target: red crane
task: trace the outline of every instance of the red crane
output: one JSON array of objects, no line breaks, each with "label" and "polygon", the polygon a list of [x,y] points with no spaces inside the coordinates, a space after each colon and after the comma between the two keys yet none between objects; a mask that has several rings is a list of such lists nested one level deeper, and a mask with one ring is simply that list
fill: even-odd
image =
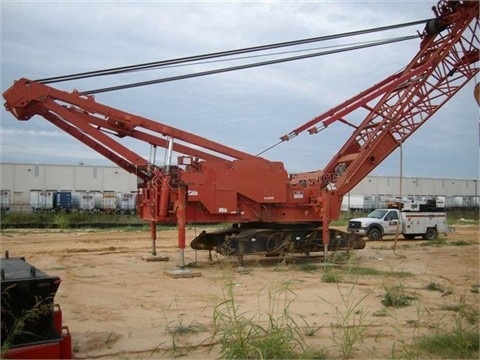
[{"label": "red crane", "polygon": [[[419,51],[404,69],[281,137],[286,142],[307,129],[312,135],[324,129],[334,122],[341,122],[354,128],[352,135],[324,169],[309,173],[289,175],[281,162],[273,162],[261,157],[252,155],[170,126],[97,103],[93,97],[76,91],[68,93],[28,79],[20,79],[3,94],[6,108],[19,120],[27,120],[38,114],[129,172],[137,175],[142,182],[138,187],[138,211],[141,217],[150,222],[155,253],[156,223],[177,223],[179,231],[179,246],[183,258],[186,223],[233,223],[231,228],[209,233],[204,232],[191,242],[193,249],[214,250],[224,254],[242,257],[246,254],[326,251],[330,248],[363,248],[366,243],[338,230],[329,229],[330,221],[338,218],[343,196],[354,187],[437,111],[480,71],[474,65],[479,59],[479,2],[459,1],[441,1],[432,9],[436,18],[427,23],[422,33]],[[145,159],[121,144],[119,139],[128,136],[151,144],[153,154],[158,146],[166,149],[166,164],[162,167],[154,165],[155,161]],[[361,121],[351,120],[360,110],[368,115]],[[172,151],[182,154],[175,165],[171,163]]]}]

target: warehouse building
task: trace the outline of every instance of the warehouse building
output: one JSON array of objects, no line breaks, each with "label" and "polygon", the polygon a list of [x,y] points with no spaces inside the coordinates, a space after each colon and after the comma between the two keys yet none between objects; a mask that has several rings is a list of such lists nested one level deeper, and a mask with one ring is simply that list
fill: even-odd
[{"label": "warehouse building", "polygon": [[8,208],[12,211],[32,211],[31,193],[37,191],[53,192],[60,191],[69,191],[95,193],[115,192],[122,193],[136,192],[137,186],[137,177],[116,166],[76,165],[26,164],[12,163],[1,163],[1,207],[4,209]]},{"label": "warehouse building", "polygon": [[[30,207],[30,192],[35,191],[73,191],[102,193],[106,192],[133,193],[137,190],[137,177],[116,166],[92,165],[68,165],[1,163],[1,170],[2,174],[1,179],[2,208],[8,207],[12,210],[20,210],[29,211]],[[447,207],[465,208],[478,207],[478,185],[476,179],[454,179],[403,177],[402,182],[402,197],[419,200],[439,196],[445,197]],[[388,199],[400,195],[400,177],[388,176],[366,176],[344,199],[342,210],[357,209],[369,209],[379,207]]]}]

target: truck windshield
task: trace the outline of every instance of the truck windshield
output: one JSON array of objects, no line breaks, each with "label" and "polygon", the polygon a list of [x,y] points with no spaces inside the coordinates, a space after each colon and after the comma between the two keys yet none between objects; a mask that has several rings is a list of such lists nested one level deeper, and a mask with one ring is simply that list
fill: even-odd
[{"label": "truck windshield", "polygon": [[373,211],[366,216],[369,218],[373,218],[382,219],[385,215],[387,212],[387,210],[378,209]]}]

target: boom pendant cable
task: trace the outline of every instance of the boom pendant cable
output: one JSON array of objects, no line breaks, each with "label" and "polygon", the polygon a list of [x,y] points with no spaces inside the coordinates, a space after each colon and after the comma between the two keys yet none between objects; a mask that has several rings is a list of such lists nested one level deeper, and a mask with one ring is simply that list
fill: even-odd
[{"label": "boom pendant cable", "polygon": [[226,72],[242,70],[250,68],[263,66],[287,62],[321,56],[337,53],[355,50],[393,43],[403,41],[414,39],[419,37],[419,35],[412,35],[403,37],[379,41],[361,45],[353,46],[346,48],[326,51],[290,57],[277,59],[249,64],[217,69],[194,73],[182,75],[139,82],[85,91],[81,92],[82,95],[91,95],[100,93],[120,90],[168,82],[191,78],[217,74]]},{"label": "boom pendant cable", "polygon": [[45,84],[102,76],[118,74],[145,69],[158,68],[163,66],[180,64],[202,60],[224,57],[252,52],[262,51],[267,50],[284,47],[295,46],[310,43],[366,34],[371,33],[396,29],[426,23],[429,19],[411,22],[356,31],[338,34],[277,43],[218,52],[159,61],[119,67],[101,70],[85,72],[40,79],[35,81]]}]

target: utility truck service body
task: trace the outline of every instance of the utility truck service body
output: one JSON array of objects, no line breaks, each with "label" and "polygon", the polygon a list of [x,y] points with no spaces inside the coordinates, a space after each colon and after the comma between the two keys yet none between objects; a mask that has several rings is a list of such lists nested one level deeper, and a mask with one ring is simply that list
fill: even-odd
[{"label": "utility truck service body", "polygon": [[424,239],[431,240],[435,239],[439,233],[447,233],[446,212],[428,211],[411,211],[386,208],[388,209],[376,209],[363,218],[349,219],[348,232],[363,236],[368,236],[368,239],[374,241],[381,240],[384,235],[395,235],[397,232],[403,235],[405,239],[413,239],[419,235]]}]

